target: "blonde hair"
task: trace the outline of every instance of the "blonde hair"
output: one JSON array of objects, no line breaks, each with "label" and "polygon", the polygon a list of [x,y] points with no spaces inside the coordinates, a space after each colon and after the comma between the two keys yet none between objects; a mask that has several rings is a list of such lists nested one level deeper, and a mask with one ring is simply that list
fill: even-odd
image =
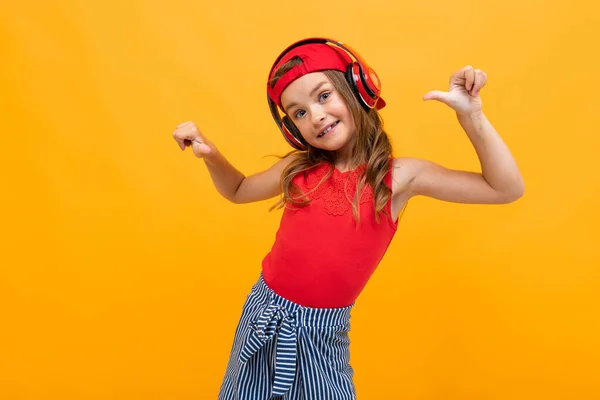
[{"label": "blonde hair", "polygon": [[[366,164],[366,169],[362,170],[358,180],[356,192],[351,201],[354,218],[360,222],[359,204],[361,191],[367,183],[373,190],[376,219],[379,223],[379,212],[385,212],[385,206],[391,196],[391,188],[386,185],[385,177],[389,171],[390,159],[392,155],[392,147],[388,137],[383,128],[383,121],[376,109],[365,110],[359,102],[346,79],[344,73],[336,70],[324,70],[323,72],[330,81],[349,109],[354,120],[357,131],[357,140],[351,154],[352,165],[358,166]],[[319,184],[331,176],[336,161],[334,152],[324,150],[308,145],[308,149],[303,151],[295,150],[288,153],[284,157],[293,154],[297,155],[283,171],[281,180],[282,194],[279,200],[271,209],[281,208],[289,204],[303,206],[311,202],[293,182],[294,177],[298,174],[308,170],[323,162],[330,164],[332,168]],[[300,57],[295,57],[277,69],[269,84],[272,88],[280,78],[293,67],[302,63]],[[299,132],[287,115],[283,116],[288,126]]]}]

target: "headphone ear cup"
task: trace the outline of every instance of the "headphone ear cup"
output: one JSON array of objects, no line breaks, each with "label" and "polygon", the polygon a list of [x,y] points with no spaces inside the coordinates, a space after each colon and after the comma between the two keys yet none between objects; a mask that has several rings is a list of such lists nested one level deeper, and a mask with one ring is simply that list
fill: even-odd
[{"label": "headphone ear cup", "polygon": [[346,77],[359,102],[367,111],[375,107],[378,97],[374,96],[371,96],[372,91],[371,89],[367,90],[366,86],[362,77],[362,70],[360,64],[355,62],[348,65],[346,72]]},{"label": "headphone ear cup", "polygon": [[300,132],[297,128],[291,121],[286,114],[282,119],[282,129],[286,138],[291,145],[295,148],[299,150],[306,150],[308,147],[308,143],[305,141]]},{"label": "headphone ear cup", "polygon": [[364,88],[366,92],[371,98],[376,99],[378,98],[378,93],[376,88],[370,86],[370,82],[364,78],[364,72],[361,66],[360,70],[361,72],[360,76],[362,85]]},{"label": "headphone ear cup", "polygon": [[352,63],[347,66],[346,73],[346,79],[352,91],[359,102],[364,106],[364,104],[361,98],[353,72],[353,67],[354,63]]}]

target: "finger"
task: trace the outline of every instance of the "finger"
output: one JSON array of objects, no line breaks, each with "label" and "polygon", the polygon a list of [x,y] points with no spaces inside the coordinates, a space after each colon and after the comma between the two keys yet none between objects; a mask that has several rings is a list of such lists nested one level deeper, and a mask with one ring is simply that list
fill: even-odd
[{"label": "finger", "polygon": [[190,123],[186,124],[180,128],[181,132],[185,132],[185,137],[191,140],[198,139],[202,142],[206,142],[205,141],[202,134],[198,128],[193,122],[188,122]]},{"label": "finger", "polygon": [[456,71],[451,75],[450,80],[450,84],[454,84],[465,85],[465,84],[467,77],[467,71],[473,67],[469,65],[468,65]]},{"label": "finger", "polygon": [[185,150],[185,148],[191,145],[191,142],[197,138],[197,134],[195,133],[193,129],[183,127],[174,131],[173,134],[174,139],[176,140],[181,150]]},{"label": "finger", "polygon": [[184,126],[175,130],[173,133],[174,137],[178,138],[179,139],[186,139],[193,140],[200,137],[199,133],[197,129],[194,125],[189,125],[191,126]]},{"label": "finger", "polygon": [[177,131],[175,131],[174,133],[173,131],[173,136],[181,150],[185,150],[185,139],[177,136]]},{"label": "finger", "polygon": [[465,87],[467,91],[471,92],[475,79],[475,73],[471,65],[464,68]]},{"label": "finger", "polygon": [[480,90],[481,86],[481,82],[482,76],[481,78],[480,70],[476,69],[474,69],[474,77],[473,86],[470,92],[469,93],[472,97],[476,97],[479,90]]},{"label": "finger", "polygon": [[481,70],[476,68],[475,73],[475,82],[474,87],[472,91],[472,96],[477,97],[479,94],[481,90],[485,85],[487,80],[487,75]]},{"label": "finger", "polygon": [[185,150],[186,145],[185,142],[186,137],[181,135],[181,131],[177,129],[178,130],[173,131],[172,136],[179,146],[181,150]]}]

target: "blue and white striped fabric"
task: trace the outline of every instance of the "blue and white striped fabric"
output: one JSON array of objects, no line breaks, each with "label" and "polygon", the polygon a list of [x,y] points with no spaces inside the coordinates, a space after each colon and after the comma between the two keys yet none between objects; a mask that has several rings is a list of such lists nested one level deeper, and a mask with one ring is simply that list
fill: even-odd
[{"label": "blue and white striped fabric", "polygon": [[300,306],[276,294],[265,284],[262,275],[253,287],[244,304],[240,321],[236,330],[232,351],[218,398],[220,400],[356,400],[353,378],[354,371],[349,363],[349,348],[350,312],[353,305],[343,308],[313,308]]}]

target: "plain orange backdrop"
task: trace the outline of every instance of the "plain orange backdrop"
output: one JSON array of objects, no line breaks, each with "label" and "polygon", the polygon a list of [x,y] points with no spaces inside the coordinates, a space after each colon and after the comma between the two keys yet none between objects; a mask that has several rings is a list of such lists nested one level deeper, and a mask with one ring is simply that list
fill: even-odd
[{"label": "plain orange backdrop", "polygon": [[388,107],[381,112],[398,155],[424,157],[449,167],[479,170],[478,160],[451,110],[439,103],[421,101],[427,91],[446,88],[450,73],[469,63],[488,72],[489,81],[482,94],[486,114],[512,149],[526,182],[526,195],[516,203],[502,206],[459,205],[422,198],[411,200],[389,251],[356,305],[352,319],[352,359],[359,399],[456,400],[600,399],[600,301],[598,124],[600,10],[596,2],[523,0],[397,2],[340,0],[295,2],[239,1],[22,1],[4,2],[0,14],[0,194],[0,398],[8,400],[102,400],[216,399],[242,304],[274,239],[281,212],[268,210],[275,200],[247,205],[231,205],[216,193],[202,161],[179,149],[170,134],[178,123],[192,119],[246,175],[267,167],[288,148],[267,111],[265,78],[276,55],[291,42],[310,36],[329,36],[351,44],[379,73]]}]

